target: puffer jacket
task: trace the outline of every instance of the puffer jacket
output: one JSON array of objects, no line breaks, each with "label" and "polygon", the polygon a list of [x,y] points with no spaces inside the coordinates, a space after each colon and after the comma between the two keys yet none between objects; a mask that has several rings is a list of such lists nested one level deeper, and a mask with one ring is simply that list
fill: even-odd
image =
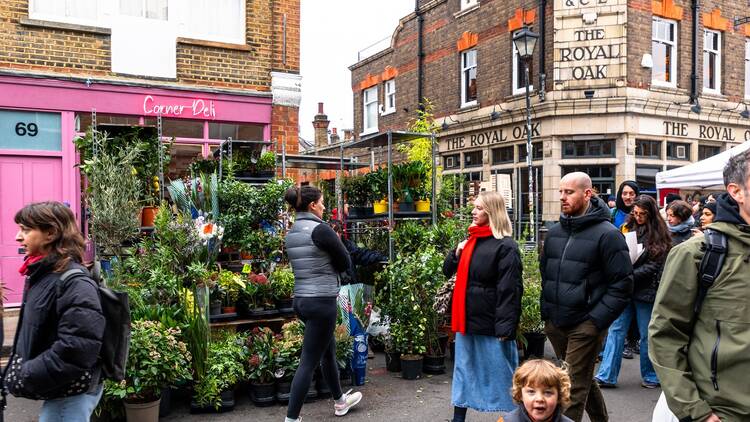
[{"label": "puffer jacket", "polygon": [[[501,417],[497,422],[532,422],[532,421],[524,407],[521,403],[518,408],[506,415]],[[551,419],[550,422],[574,422],[567,417],[562,413],[562,409],[558,405],[558,407]]]},{"label": "puffer jacket", "polygon": [[646,249],[633,265],[633,276],[634,280],[633,299],[644,302],[653,303],[655,299],[658,288],[661,275],[666,257],[665,253],[663,257],[652,258]]},{"label": "puffer jacket", "polygon": [[[466,334],[514,338],[521,314],[521,299],[523,294],[522,265],[517,244],[512,238],[506,237],[499,240],[491,236],[484,238],[478,238],[474,248],[469,267],[465,302]],[[457,272],[459,261],[454,251],[449,252],[444,262],[443,271],[448,278]]]},{"label": "puffer jacket", "polygon": [[[105,326],[105,319],[103,315],[96,283],[83,280],[79,277],[70,279],[63,283],[59,280],[62,273],[52,271],[56,261],[50,257],[29,266],[15,342],[13,348],[13,358],[4,381],[7,388],[14,396],[35,399],[52,399],[95,391],[100,383],[101,365],[99,357]],[[86,271],[82,265],[71,263],[66,270],[76,268]]]},{"label": "puffer jacket", "polygon": [[561,215],[560,221],[549,230],[540,264],[542,279],[541,312],[543,319],[558,327],[573,327],[590,318],[600,330],[607,329],[629,303],[633,289],[633,269],[624,237],[610,222],[610,211],[599,197],[592,197],[589,208],[584,215],[576,217]]},{"label": "puffer jacket", "polygon": [[720,274],[708,291],[699,313],[693,323],[695,300],[699,289],[698,278],[700,261],[705,253],[701,250],[704,237],[694,237],[673,248],[667,258],[659,289],[657,294],[649,327],[649,357],[653,363],[670,408],[681,421],[702,421],[713,412],[723,421],[750,421],[750,384],[747,379],[750,369],[750,226],[740,215],[737,203],[726,192],[717,201],[717,215],[710,228],[725,234],[728,242],[726,256]]}]

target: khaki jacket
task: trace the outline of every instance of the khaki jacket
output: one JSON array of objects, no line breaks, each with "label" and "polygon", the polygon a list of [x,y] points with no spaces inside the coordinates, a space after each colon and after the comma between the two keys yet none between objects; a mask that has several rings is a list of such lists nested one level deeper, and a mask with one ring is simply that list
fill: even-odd
[{"label": "khaki jacket", "polygon": [[693,329],[691,323],[698,286],[699,264],[704,254],[701,250],[702,236],[693,238],[673,248],[667,259],[657,295],[649,328],[649,356],[654,365],[670,408],[680,420],[701,421],[713,412],[724,421],[750,421],[750,226],[717,222],[710,227],[727,234],[728,251],[721,273],[708,292]]}]

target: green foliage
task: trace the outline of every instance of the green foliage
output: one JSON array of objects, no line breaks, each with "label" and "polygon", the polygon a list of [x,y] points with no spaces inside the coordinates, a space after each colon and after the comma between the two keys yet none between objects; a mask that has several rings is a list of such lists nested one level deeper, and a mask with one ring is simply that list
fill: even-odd
[{"label": "green foliage", "polygon": [[541,317],[540,300],[542,291],[541,280],[541,275],[539,265],[539,256],[536,248],[529,250],[520,247],[523,267],[523,276],[524,292],[522,298],[522,312],[519,327],[519,333],[536,333],[543,332],[544,324]]},{"label": "green foliage", "polygon": [[275,152],[271,151],[266,151],[261,154],[258,161],[257,166],[258,171],[271,171],[275,170],[277,161],[277,157]]},{"label": "green foliage", "polygon": [[271,273],[270,280],[274,298],[279,300],[291,298],[294,293],[295,280],[293,271],[290,267],[282,266],[277,266],[275,270]]},{"label": "green foliage", "polygon": [[438,207],[438,212],[442,215],[448,211],[453,211],[456,198],[458,197],[460,191],[460,187],[466,176],[458,175],[448,175],[446,176],[442,176],[440,190],[437,195]]},{"label": "green foliage", "polygon": [[435,246],[438,251],[443,254],[447,254],[449,250],[453,249],[463,240],[467,237],[468,229],[470,223],[470,219],[450,218],[440,220],[437,225],[431,228],[430,233],[429,243]]},{"label": "green foliage", "polygon": [[218,176],[216,172],[209,174],[201,174],[197,177],[189,180],[187,184],[181,179],[171,181],[168,188],[171,197],[181,212],[187,215],[193,215],[193,213],[206,217],[207,220],[216,221],[219,216],[219,199]]},{"label": "green foliage", "polygon": [[165,143],[160,141],[156,133],[152,128],[137,127],[119,129],[117,134],[111,137],[107,132],[100,132],[89,129],[85,136],[74,139],[74,143],[80,154],[82,164],[81,171],[88,176],[89,168],[88,162],[95,158],[94,150],[97,157],[101,154],[112,156],[117,156],[120,151],[131,148],[138,150],[137,157],[133,163],[132,167],[136,176],[140,181],[141,190],[139,200],[146,205],[153,205],[159,202],[160,194],[160,188],[157,177],[160,173],[159,162],[159,152],[161,148],[164,170],[168,167],[170,159],[170,151],[172,143]]},{"label": "green foliage", "polygon": [[[420,171],[423,175],[416,184],[409,185],[411,195],[416,199],[428,199],[428,194],[432,189],[432,139],[428,136],[426,137],[417,139],[397,147],[399,151],[406,154],[410,163],[418,163],[421,167]],[[434,107],[429,99],[424,98],[423,107],[417,108],[417,118],[412,121],[409,126],[409,132],[422,133],[427,135],[435,134],[440,130],[434,119]],[[440,174],[439,170],[436,174]]]},{"label": "green foliage", "polygon": [[106,395],[131,402],[142,403],[154,401],[160,397],[161,387],[173,385],[176,381],[191,380],[190,363],[191,357],[184,342],[179,340],[181,333],[177,328],[166,328],[161,323],[152,321],[135,321],[132,325],[129,356],[126,372],[126,379],[120,382],[106,381],[105,385]]},{"label": "green foliage", "polygon": [[222,339],[212,342],[209,346],[205,374],[198,379],[194,386],[196,403],[200,406],[213,406],[218,409],[221,405],[221,393],[231,388],[246,377],[247,372],[244,363],[248,355],[248,350],[245,344],[246,338],[241,334],[230,334]]},{"label": "green foliage", "polygon": [[379,169],[365,175],[365,177],[369,191],[369,202],[374,203],[387,198],[387,170]]},{"label": "green foliage", "polygon": [[335,330],[334,334],[336,345],[336,359],[339,369],[343,369],[349,367],[353,354],[354,337],[349,334],[349,331],[345,325],[338,325]]},{"label": "green foliage", "polygon": [[437,317],[432,307],[437,290],[443,283],[445,279],[442,273],[443,256],[431,244],[413,255],[399,255],[379,276],[386,281],[380,293],[381,300],[379,302],[391,320],[390,333],[395,346],[402,354],[424,354],[427,350],[427,346],[432,332],[436,331]]},{"label": "green foliage", "polygon": [[[276,337],[275,342],[276,353],[274,355],[274,366],[275,368],[274,377],[278,379],[291,379],[299,366],[301,353],[302,343],[304,335],[304,325],[300,320],[295,320],[282,325],[282,337]],[[337,354],[338,352],[338,343],[337,345]]]},{"label": "green foliage", "polygon": [[[137,234],[140,224],[139,211],[141,207],[139,202],[141,183],[135,173],[134,166],[138,160],[140,150],[132,145],[126,145],[121,150],[110,153],[104,151],[84,161],[85,171],[89,181],[89,185],[86,195],[87,204],[91,213],[90,228],[100,254],[121,256],[121,246],[123,242],[133,239]],[[90,140],[96,144],[99,149],[103,149],[104,140],[97,136]]]},{"label": "green foliage", "polygon": [[202,174],[210,174],[218,171],[219,161],[214,159],[197,159],[190,163],[189,170],[190,174],[192,178],[198,177]]},{"label": "green foliage", "polygon": [[423,249],[425,245],[430,243],[429,240],[430,234],[429,229],[425,226],[425,222],[419,221],[406,221],[398,224],[397,228],[393,233],[394,245],[397,253],[404,256],[413,254]]},{"label": "green foliage", "polygon": [[221,270],[218,275],[217,285],[221,290],[225,296],[226,302],[229,306],[233,306],[237,302],[240,292],[246,288],[246,284],[243,280],[242,276],[226,270]]},{"label": "green foliage", "polygon": [[354,175],[342,179],[342,189],[347,201],[348,205],[359,207],[366,206],[370,198],[370,187],[366,175]]},{"label": "green foliage", "polygon": [[[250,381],[259,384],[267,384],[274,380],[276,371],[275,364],[277,350],[275,346],[277,338],[269,327],[259,328],[255,327],[247,340],[247,346],[249,350],[249,357],[247,360],[247,365],[248,377]],[[283,337],[279,336],[279,339]]]}]

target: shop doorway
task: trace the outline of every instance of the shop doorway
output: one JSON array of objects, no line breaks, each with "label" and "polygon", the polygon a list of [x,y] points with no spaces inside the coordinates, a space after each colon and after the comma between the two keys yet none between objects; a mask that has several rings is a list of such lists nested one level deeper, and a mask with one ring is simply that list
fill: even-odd
[{"label": "shop doorway", "polygon": [[14,221],[15,213],[25,205],[31,202],[45,201],[49,200],[62,201],[62,157],[38,157],[7,155],[0,155],[0,279],[5,284],[6,292],[5,306],[19,305],[22,299],[24,279],[17,271],[22,263],[24,255],[15,239],[18,228]]}]

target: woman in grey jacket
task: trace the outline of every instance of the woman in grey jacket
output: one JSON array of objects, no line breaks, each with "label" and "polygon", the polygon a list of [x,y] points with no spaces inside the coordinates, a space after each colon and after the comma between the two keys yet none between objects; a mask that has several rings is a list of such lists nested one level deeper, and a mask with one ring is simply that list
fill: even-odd
[{"label": "woman in grey jacket", "polygon": [[311,382],[314,371],[320,361],[323,374],[335,400],[334,409],[336,416],[343,416],[362,399],[362,393],[342,393],[336,360],[334,333],[338,311],[337,298],[340,286],[339,273],[347,270],[351,264],[348,251],[331,227],[321,220],[325,208],[321,191],[311,186],[289,189],[285,195],[285,200],[296,211],[296,221],[285,238],[287,255],[295,275],[294,309],[299,318],[305,323],[305,328],[300,365],[293,379],[286,422],[296,422],[301,420],[299,414]]}]

